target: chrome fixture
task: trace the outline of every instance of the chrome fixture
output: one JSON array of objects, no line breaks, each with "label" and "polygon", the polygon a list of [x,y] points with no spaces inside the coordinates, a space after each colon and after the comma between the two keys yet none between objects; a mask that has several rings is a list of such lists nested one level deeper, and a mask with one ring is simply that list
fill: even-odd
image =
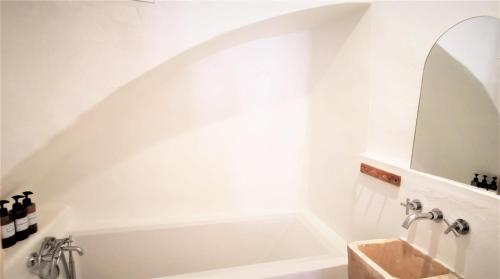
[{"label": "chrome fixture", "polygon": [[[409,200],[411,199],[407,198],[405,203],[400,203],[401,206],[405,207],[407,216],[404,221],[402,225],[403,228],[408,229],[413,222],[419,219],[427,219],[432,220],[437,223],[444,221],[448,227],[443,233],[447,234],[451,232],[457,237],[468,234],[470,229],[468,222],[462,219],[457,219],[452,223],[445,219],[443,214],[441,210],[436,208],[427,213],[422,213],[422,203],[417,199]],[[410,211],[415,212],[410,215]]]},{"label": "chrome fixture", "polygon": [[408,229],[413,222],[419,219],[427,219],[432,220],[437,223],[442,221],[443,219],[443,214],[441,210],[436,208],[435,208],[430,211],[431,212],[425,213],[421,213],[419,212],[413,213],[407,216],[404,221],[402,225],[403,228]]},{"label": "chrome fixture", "polygon": [[410,200],[409,198],[406,199],[406,203],[401,203],[399,204],[406,208],[406,215],[407,215],[411,212],[409,211],[421,212],[422,210],[422,203],[417,199]]},{"label": "chrome fixture", "polygon": [[457,219],[452,223],[450,224],[445,218],[444,221],[448,227],[447,228],[444,232],[446,234],[453,232],[453,233],[457,238],[461,235],[465,235],[469,233],[470,229],[468,222],[463,219]]},{"label": "chrome fixture", "polygon": [[[61,239],[57,239],[54,237],[46,237],[43,242],[38,253],[36,252],[32,253],[28,260],[27,265],[30,271],[42,279],[55,279],[59,277],[60,271],[59,263],[62,261],[62,267],[63,267],[66,279],[76,279],[75,264],[73,256],[73,252],[77,252],[81,256],[83,255],[83,251],[80,247],[72,245],[73,241],[71,236]],[[69,261],[66,260],[65,252],[67,252]]]}]

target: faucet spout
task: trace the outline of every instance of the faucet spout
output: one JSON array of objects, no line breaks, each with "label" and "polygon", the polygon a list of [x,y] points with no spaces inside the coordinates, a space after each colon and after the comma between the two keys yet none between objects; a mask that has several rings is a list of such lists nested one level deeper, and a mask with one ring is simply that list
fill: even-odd
[{"label": "faucet spout", "polygon": [[402,225],[403,228],[408,229],[412,223],[418,219],[430,219],[430,213],[415,213],[408,215],[405,219]]},{"label": "faucet spout", "polygon": [[62,247],[61,249],[65,251],[76,251],[81,257],[84,254],[83,249],[77,246],[68,246],[66,247]]},{"label": "faucet spout", "polygon": [[437,209],[433,209],[433,210],[427,213],[414,213],[407,216],[404,221],[402,225],[403,228],[408,229],[413,222],[420,219],[427,219],[435,221],[433,222],[438,222],[442,221],[443,217],[441,210]]}]

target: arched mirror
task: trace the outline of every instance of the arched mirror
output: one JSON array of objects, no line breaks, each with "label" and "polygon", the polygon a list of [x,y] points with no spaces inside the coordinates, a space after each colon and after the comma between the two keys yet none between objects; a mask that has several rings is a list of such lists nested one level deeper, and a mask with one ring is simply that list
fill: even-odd
[{"label": "arched mirror", "polygon": [[423,172],[464,183],[492,193],[499,194],[497,178],[500,174],[499,80],[500,76],[500,19],[493,17],[481,16],[465,20],[455,25],[442,35],[430,50],[424,68],[419,106],[412,157],[411,168]]}]

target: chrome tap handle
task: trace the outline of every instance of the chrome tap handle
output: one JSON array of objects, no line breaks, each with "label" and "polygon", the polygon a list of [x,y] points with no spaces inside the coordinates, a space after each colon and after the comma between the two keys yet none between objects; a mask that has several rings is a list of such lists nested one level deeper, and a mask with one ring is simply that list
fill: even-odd
[{"label": "chrome tap handle", "polygon": [[447,226],[446,230],[444,232],[445,236],[446,235],[451,232],[456,236],[454,237],[459,237],[458,233],[456,232],[454,228],[455,224],[455,222],[451,224],[445,219],[444,220],[444,221]]},{"label": "chrome tap handle", "polygon": [[405,212],[407,216],[410,212],[411,211],[421,212],[422,210],[422,203],[417,199],[410,200],[408,197],[406,200],[406,203],[400,203],[401,206],[405,207]]},{"label": "chrome tap handle", "polygon": [[40,247],[38,254],[40,257],[43,256],[44,252],[48,252],[45,250],[50,250],[51,244],[57,239],[54,237],[45,237]]},{"label": "chrome tap handle", "polygon": [[444,220],[445,222],[448,226],[444,233],[447,234],[451,232],[457,237],[461,235],[465,235],[469,233],[470,229],[468,222],[462,219],[457,219],[452,223],[450,224],[445,218]]},{"label": "chrome tap handle", "polygon": [[406,198],[406,202],[404,203],[401,202],[400,205],[404,207],[405,207],[405,214],[408,215],[409,213],[409,207],[408,207],[410,200],[409,198]]}]

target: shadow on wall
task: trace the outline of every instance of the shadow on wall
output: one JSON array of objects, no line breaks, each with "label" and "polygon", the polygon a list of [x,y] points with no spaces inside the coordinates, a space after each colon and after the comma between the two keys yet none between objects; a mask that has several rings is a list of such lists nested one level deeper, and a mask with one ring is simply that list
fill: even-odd
[{"label": "shadow on wall", "polygon": [[[193,48],[162,64],[123,86],[90,110],[80,116],[73,125],[64,130],[43,147],[13,168],[2,180],[2,196],[10,193],[19,187],[28,185],[36,192],[38,187],[50,186],[51,191],[40,191],[39,198],[46,202],[66,188],[92,177],[110,168],[119,162],[153,145],[186,132],[223,120],[259,106],[281,103],[290,98],[290,94],[279,94],[268,96],[265,102],[246,104],[240,99],[238,84],[229,77],[223,91],[214,101],[199,100],[195,94],[186,93],[197,89],[195,81],[196,73],[188,76],[194,80],[184,80],[179,84],[175,78],[179,72],[186,71],[187,67],[221,51],[242,44],[256,40],[269,38],[301,31],[320,25],[339,16],[347,14],[362,14],[367,6],[343,4],[311,9],[274,18],[232,31]],[[321,62],[309,66],[314,68],[314,77],[321,78]],[[313,87],[315,80],[309,77],[307,88]],[[348,36],[349,32],[345,32],[340,36]],[[210,113],[201,113],[200,110],[205,110]],[[309,59],[322,59],[313,57]]]},{"label": "shadow on wall", "polygon": [[[362,174],[358,174],[355,189],[353,193],[353,206],[351,239],[348,241],[354,241],[358,240],[396,237],[400,226],[400,222],[394,222],[394,212],[400,212],[404,213],[404,209],[399,206],[400,187],[395,187],[384,182],[379,181],[374,178]],[[403,218],[396,219],[402,222]]]}]

